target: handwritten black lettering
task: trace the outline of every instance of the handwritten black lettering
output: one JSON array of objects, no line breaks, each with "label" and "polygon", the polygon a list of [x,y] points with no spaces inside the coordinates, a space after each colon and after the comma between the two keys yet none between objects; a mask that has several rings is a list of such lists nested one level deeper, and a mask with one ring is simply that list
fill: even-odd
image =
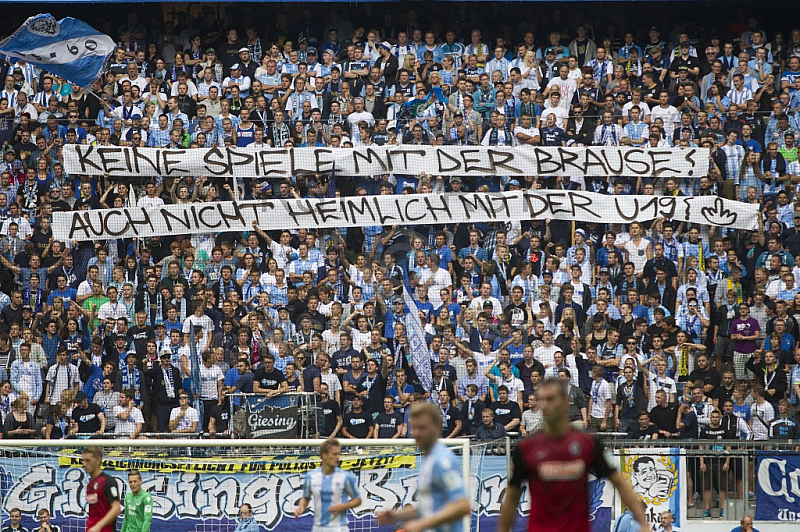
[{"label": "handwritten black lettering", "polygon": [[[150,156],[151,150],[146,151],[138,148],[133,148],[131,149],[133,156],[133,167],[136,172],[145,175],[159,174],[161,173],[159,161],[160,161],[160,156],[158,151],[154,152],[154,156]],[[141,163],[145,163],[144,167]]]},{"label": "handwritten black lettering", "polygon": [[[461,165],[460,161],[455,157],[444,151],[440,150],[437,153],[438,170],[437,171],[438,174],[448,174],[456,171],[460,169]],[[445,163],[449,163],[451,166],[444,166]]]},{"label": "handwritten black lettering", "polygon": [[716,197],[683,197],[646,195],[610,196],[588,192],[557,190],[525,191],[499,193],[441,194],[420,194],[397,196],[367,196],[354,198],[269,200],[239,202],[233,201],[166,205],[153,209],[135,207],[71,212],[57,212],[53,214],[54,239],[80,241],[105,238],[162,236],[166,234],[192,234],[225,231],[250,231],[254,220],[265,230],[392,225],[487,222],[514,220],[540,220],[545,219],[613,223],[627,223],[634,220],[645,221],[659,218],[751,230],[758,225],[758,206],[731,201]]},{"label": "handwritten black lettering", "polygon": [[[260,170],[263,176],[270,176],[274,175],[285,176],[289,174],[286,169],[282,167],[285,156],[289,151],[285,149],[277,149],[275,150],[261,150],[258,155],[260,167]],[[271,168],[274,166],[278,168]]]},{"label": "handwritten black lettering", "polygon": [[567,174],[574,178],[605,177],[609,175],[654,177],[669,176],[697,178],[705,174],[707,150],[696,148],[686,150],[668,149],[646,151],[640,148],[594,146],[583,148],[562,147],[404,146],[374,146],[335,150],[323,147],[294,148],[290,149],[221,147],[180,150],[164,148],[104,147],[69,145],[63,147],[65,169],[70,173],[79,174],[109,173],[112,177],[167,175],[173,176],[184,175],[233,176],[238,178],[323,173],[335,170],[343,175],[372,175],[389,172],[415,175],[423,171],[462,176],[538,174],[544,176]]},{"label": "handwritten black lettering", "polygon": [[175,233],[180,234],[180,230],[176,232],[173,228],[172,222],[173,220],[181,224],[187,230],[191,228],[191,223],[188,211],[183,211],[181,216],[170,211],[167,209],[163,208],[159,210],[161,216],[167,227],[169,233],[171,234]]},{"label": "handwritten black lettering", "polygon": [[[424,196],[424,201],[426,205],[428,211],[434,219],[434,221],[438,221],[437,213],[445,213],[447,216],[447,218],[451,218],[452,214],[449,206],[447,202],[447,197],[442,195],[436,196]],[[430,198],[438,198],[438,203],[441,205],[434,205]]]},{"label": "handwritten black lettering", "polygon": [[489,148],[487,152],[489,159],[489,165],[492,174],[502,173],[504,175],[508,173],[512,174],[521,175],[523,174],[522,169],[516,167],[508,164],[516,158],[513,151],[500,151]]},{"label": "handwritten black lettering", "polygon": [[643,149],[633,148],[624,152],[624,159],[627,166],[627,172],[633,175],[640,176],[648,176],[651,172],[651,167],[649,163],[645,158],[645,153]]},{"label": "handwritten black lettering", "polygon": [[361,174],[361,166],[358,164],[360,159],[365,161],[369,170],[377,163],[381,169],[381,173],[384,173],[388,171],[389,165],[387,161],[382,160],[376,150],[372,148],[366,148],[363,152],[356,150],[353,151],[353,163],[356,170],[356,174]]},{"label": "handwritten black lettering", "polygon": [[96,170],[100,173],[104,173],[105,169],[101,166],[92,160],[91,156],[94,151],[94,146],[89,146],[84,152],[84,147],[78,144],[73,147],[77,156],[77,162],[81,170],[75,173],[85,174],[94,173],[89,170],[92,169]]},{"label": "handwritten black lettering", "polygon": [[575,168],[580,174],[585,174],[585,167],[580,165],[575,162],[579,159],[579,151],[562,147],[558,147],[558,151],[561,161],[561,167],[565,172],[568,167]]},{"label": "handwritten black lettering", "polygon": [[598,221],[602,219],[602,215],[590,208],[594,204],[591,198],[583,194],[575,192],[570,192],[569,194],[573,207],[573,213],[577,213],[579,209],[585,212],[590,216],[597,219]]},{"label": "handwritten black lettering", "polygon": [[652,177],[658,177],[665,173],[672,175],[676,175],[675,169],[666,165],[671,162],[671,152],[667,150],[660,151],[654,150],[650,150],[649,154],[651,158],[652,166]]},{"label": "handwritten black lettering", "polygon": [[339,202],[335,200],[324,200],[316,203],[316,209],[320,216],[322,223],[326,223],[329,220],[339,220],[340,218],[338,206]]}]

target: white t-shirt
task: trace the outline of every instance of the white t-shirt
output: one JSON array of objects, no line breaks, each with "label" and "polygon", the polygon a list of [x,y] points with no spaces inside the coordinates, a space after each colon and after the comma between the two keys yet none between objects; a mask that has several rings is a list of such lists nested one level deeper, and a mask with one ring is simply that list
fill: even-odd
[{"label": "white t-shirt", "polygon": [[[591,387],[591,396],[594,401],[591,407],[590,417],[602,419],[605,415],[606,409],[606,401],[610,399],[613,400],[611,384],[602,378],[599,382],[593,381]],[[610,419],[613,410],[609,412],[609,417]]]},{"label": "white t-shirt", "polygon": [[[129,76],[125,76],[120,80],[120,84],[125,81],[130,82],[132,86],[137,86],[140,90],[140,95],[146,92],[148,88],[148,82],[144,77],[138,76],[135,80],[131,80]],[[177,89],[176,92],[177,95]]]},{"label": "white t-shirt", "polygon": [[90,296],[93,291],[92,282],[87,279],[80,283],[77,290],[77,296]]},{"label": "white t-shirt", "polygon": [[674,379],[667,376],[663,379],[658,377],[657,373],[650,373],[649,382],[650,395],[648,403],[648,411],[652,411],[656,404],[655,396],[657,391],[663,389],[667,394],[667,401],[671,403],[671,395],[677,396],[677,387]]},{"label": "white t-shirt", "polygon": [[353,328],[351,331],[352,344],[352,348],[357,351],[361,351],[365,345],[367,345],[371,342],[370,338],[371,334],[369,331],[365,333],[361,333],[358,329]]},{"label": "white t-shirt", "polygon": [[549,347],[541,346],[534,350],[533,357],[544,365],[554,365],[554,353],[561,350],[558,346],[553,345]]},{"label": "white t-shirt", "polygon": [[335,392],[343,389],[340,381],[338,377],[334,372],[330,371],[330,372],[321,374],[321,382],[326,383],[328,386],[331,398],[335,398]]},{"label": "white t-shirt", "polygon": [[651,241],[645,238],[641,238],[638,246],[631,240],[625,243],[624,248],[628,254],[628,260],[634,264],[636,271],[642,271],[648,259],[647,254],[647,248],[651,245]]},{"label": "white t-shirt", "polygon": [[144,419],[140,410],[136,407],[132,408],[129,416],[125,419],[121,419],[116,416],[128,409],[117,404],[112,411],[112,415],[115,419],[116,423],[114,434],[131,436],[136,431],[138,422],[144,424]]},{"label": "white t-shirt", "polygon": [[115,319],[128,317],[128,313],[126,305],[121,302],[112,303],[109,301],[100,306],[98,310],[98,318],[103,321],[112,316]]},{"label": "white t-shirt", "polygon": [[635,104],[640,108],[641,112],[640,116],[642,121],[644,121],[646,117],[650,115],[651,113],[649,105],[643,102],[636,104],[631,103],[633,102],[628,102],[623,106],[622,111],[625,117],[630,117],[630,110]]},{"label": "white t-shirt", "polygon": [[[422,283],[427,282],[427,279],[432,277],[434,281],[432,285],[428,287],[428,294],[430,303],[436,308],[442,307],[442,302],[440,294],[440,290],[452,286],[452,279],[448,271],[443,268],[439,268],[435,274],[426,276],[425,282],[422,280],[422,276],[420,276],[420,282]],[[428,269],[429,273],[432,270]]]},{"label": "white t-shirt", "polygon": [[760,405],[755,401],[751,406],[751,419],[753,435],[753,440],[765,440],[769,439],[769,426],[775,415],[774,409],[770,403],[765,401],[764,403]]},{"label": "white t-shirt", "polygon": [[569,111],[563,107],[559,106],[560,107],[549,107],[544,110],[541,115],[541,121],[540,125],[546,124],[547,116],[551,115],[551,114],[555,116],[555,126],[561,129],[565,129],[566,122],[569,117]]},{"label": "white t-shirt", "polygon": [[485,300],[480,297],[477,297],[472,300],[469,307],[475,309],[478,313],[483,311],[483,307],[484,301],[491,301],[493,309],[492,312],[493,316],[499,316],[502,312],[502,305],[497,298],[491,297]]},{"label": "white t-shirt", "polygon": [[516,402],[518,397],[518,392],[524,392],[524,385],[520,379],[515,377],[512,375],[510,379],[506,380],[501,376],[490,375],[492,382],[499,387],[499,386],[503,385],[507,387],[509,392],[509,398],[512,402]]},{"label": "white t-shirt", "polygon": [[[197,95],[198,91],[197,87],[193,81],[187,79],[185,82],[187,86],[187,97],[193,97]],[[170,93],[172,97],[173,96],[178,97],[178,89],[179,83],[176,82],[172,85]]]},{"label": "white t-shirt", "polygon": [[539,132],[538,128],[534,127],[526,128],[522,128],[521,126],[517,126],[513,132],[515,136],[521,133],[533,137],[540,136],[540,132]]},{"label": "white t-shirt", "polygon": [[208,333],[214,330],[214,326],[213,322],[209,317],[205,315],[198,317],[193,314],[185,319],[182,326],[182,333],[188,335],[192,330],[193,326],[201,326],[203,333],[203,341],[199,343],[203,352],[209,343],[209,335]]},{"label": "white t-shirt", "polygon": [[547,87],[553,90],[558,90],[561,96],[561,100],[559,104],[560,107],[568,111],[571,105],[574,95],[577,91],[577,84],[575,79],[568,78],[567,80],[563,80],[559,77],[549,80]]},{"label": "white t-shirt", "polygon": [[666,108],[662,108],[660,105],[652,108],[651,111],[651,124],[653,124],[657,118],[662,118],[664,125],[664,131],[667,136],[671,137],[674,131],[676,124],[680,123],[680,113],[674,106],[670,105]]},{"label": "white t-shirt", "polygon": [[148,208],[162,206],[164,205],[164,200],[160,197],[155,197],[151,198],[146,195],[138,199],[137,203],[137,207],[142,208]]},{"label": "white t-shirt", "polygon": [[[191,429],[193,423],[195,422],[199,423],[199,413],[194,407],[188,407],[183,418],[178,423],[176,430],[182,430]],[[171,410],[170,417],[170,421],[177,419],[180,412],[180,407],[176,407]]]},{"label": "white t-shirt", "polygon": [[216,400],[219,398],[218,393],[217,382],[224,379],[224,375],[221,369],[216,364],[208,368],[204,364],[200,366],[200,371],[201,389],[200,394],[202,400]]},{"label": "white t-shirt", "polygon": [[375,123],[375,119],[371,112],[363,111],[359,113],[357,112],[350,113],[347,119],[351,127],[351,132],[353,127],[357,128],[357,124],[362,121],[366,121],[369,126],[373,126]]}]

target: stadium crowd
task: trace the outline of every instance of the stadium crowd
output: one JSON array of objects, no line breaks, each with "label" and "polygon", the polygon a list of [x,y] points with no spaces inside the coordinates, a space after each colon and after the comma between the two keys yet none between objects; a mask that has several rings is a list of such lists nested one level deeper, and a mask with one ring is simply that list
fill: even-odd
[{"label": "stadium crowd", "polygon": [[[406,436],[408,406],[415,401],[434,400],[444,412],[443,437],[470,435],[483,439],[531,433],[543,426],[534,391],[548,377],[570,381],[570,416],[576,426],[644,438],[798,438],[795,406],[800,382],[800,203],[795,203],[800,170],[795,136],[800,118],[800,28],[768,35],[754,18],[732,21],[720,32],[699,35],[691,30],[647,26],[601,32],[586,23],[557,21],[543,34],[521,27],[509,36],[481,33],[469,6],[458,6],[450,27],[410,9],[396,25],[391,16],[362,25],[335,9],[323,23],[307,9],[294,21],[278,18],[279,30],[261,31],[257,25],[229,26],[212,11],[147,27],[131,12],[117,30],[118,48],[92,93],[18,60],[4,62],[4,87],[0,94],[0,264],[0,403],[4,438],[60,438],[81,435],[205,432],[221,436],[230,433],[228,393],[318,393],[324,414],[320,435],[357,438]],[[665,221],[600,225],[557,220],[533,220],[415,227],[379,226],[333,230],[263,231],[256,223],[249,232],[67,242],[52,239],[51,214],[56,211],[226,200],[510,190],[542,187],[619,194],[713,195],[760,205],[762,225],[754,232]],[[298,175],[286,180],[248,179],[242,183],[200,176],[115,179],[100,175],[67,175],[61,162],[63,145],[74,143],[195,149],[214,146],[349,147],[390,144],[708,147],[708,177],[658,180],[528,176],[523,180],[502,177]],[[405,282],[415,300],[430,352],[433,388],[425,389],[410,352]],[[408,102],[424,103],[414,115]]]}]

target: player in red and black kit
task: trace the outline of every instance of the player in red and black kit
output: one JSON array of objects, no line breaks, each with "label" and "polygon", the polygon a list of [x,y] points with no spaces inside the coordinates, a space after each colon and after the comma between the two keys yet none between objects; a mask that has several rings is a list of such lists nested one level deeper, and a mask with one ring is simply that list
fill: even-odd
[{"label": "player in red and black kit", "polygon": [[121,512],[120,493],[115,479],[103,472],[102,467],[103,450],[99,447],[89,446],[84,449],[82,455],[83,467],[90,477],[86,492],[89,509],[87,523],[87,532],[115,532],[117,518]]},{"label": "player in red and black kit", "polygon": [[644,507],[620,473],[614,469],[604,455],[604,447],[595,436],[572,428],[567,413],[568,399],[566,387],[562,381],[551,379],[542,384],[537,394],[545,425],[543,431],[522,441],[517,445],[513,457],[513,471],[501,509],[498,532],[510,532],[519,506],[522,482],[528,479],[531,505],[528,532],[589,532],[589,508],[588,475],[591,471],[598,477],[608,478],[619,491],[622,501],[631,511],[643,532],[650,531],[644,512]]}]

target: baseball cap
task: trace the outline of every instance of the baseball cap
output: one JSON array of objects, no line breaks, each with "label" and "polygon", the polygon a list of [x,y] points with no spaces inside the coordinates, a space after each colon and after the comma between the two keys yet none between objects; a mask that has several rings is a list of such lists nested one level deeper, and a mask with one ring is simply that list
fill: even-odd
[{"label": "baseball cap", "polygon": [[298,40],[298,44],[304,44],[308,43],[308,39],[305,37],[300,37]]},{"label": "baseball cap", "polygon": [[385,41],[382,41],[379,46],[388,50],[391,50],[391,46],[389,42]]},{"label": "baseball cap", "polygon": [[317,49],[314,47],[308,47],[306,51],[307,53],[307,55],[317,55]]},{"label": "baseball cap", "polygon": [[160,358],[169,357],[171,357],[171,352],[168,350],[162,350],[160,354]]},{"label": "baseball cap", "polygon": [[519,187],[520,185],[519,181],[515,179],[511,179],[507,184],[507,186],[515,186]]},{"label": "baseball cap", "polygon": [[231,66],[230,70],[232,71],[234,70],[241,69],[241,65],[239,63],[235,63]]},{"label": "baseball cap", "polygon": [[548,47],[545,52],[546,56],[548,54],[555,54],[555,48],[553,47]]},{"label": "baseball cap", "polygon": [[136,357],[137,355],[136,351],[134,350],[129,350],[126,354],[126,359],[128,356],[132,356]]},{"label": "baseball cap", "polygon": [[336,55],[334,51],[332,49],[328,48],[324,49],[323,48],[323,53],[327,53],[331,55],[331,56],[335,56]]},{"label": "baseball cap", "polygon": [[206,53],[216,53],[214,48],[212,47],[210,47],[206,49]]},{"label": "baseball cap", "polygon": [[610,274],[610,270],[607,268],[602,268],[599,270],[599,274]]},{"label": "baseball cap", "polygon": [[80,391],[76,393],[75,398],[75,402],[79,402],[83,400],[88,399],[88,397],[86,393],[82,391]]},{"label": "baseball cap", "polygon": [[239,49],[238,52],[239,53],[249,52],[249,48],[245,47],[243,47]]},{"label": "baseball cap", "polygon": [[463,182],[460,176],[454,176],[450,178],[450,183],[458,182],[459,183],[463,183]]},{"label": "baseball cap", "polygon": [[22,310],[25,310],[32,311],[32,309],[31,305],[27,304],[25,305],[23,305]]},{"label": "baseball cap", "polygon": [[552,271],[548,270],[543,270],[542,272],[542,276],[548,275],[552,277],[553,275]]}]

